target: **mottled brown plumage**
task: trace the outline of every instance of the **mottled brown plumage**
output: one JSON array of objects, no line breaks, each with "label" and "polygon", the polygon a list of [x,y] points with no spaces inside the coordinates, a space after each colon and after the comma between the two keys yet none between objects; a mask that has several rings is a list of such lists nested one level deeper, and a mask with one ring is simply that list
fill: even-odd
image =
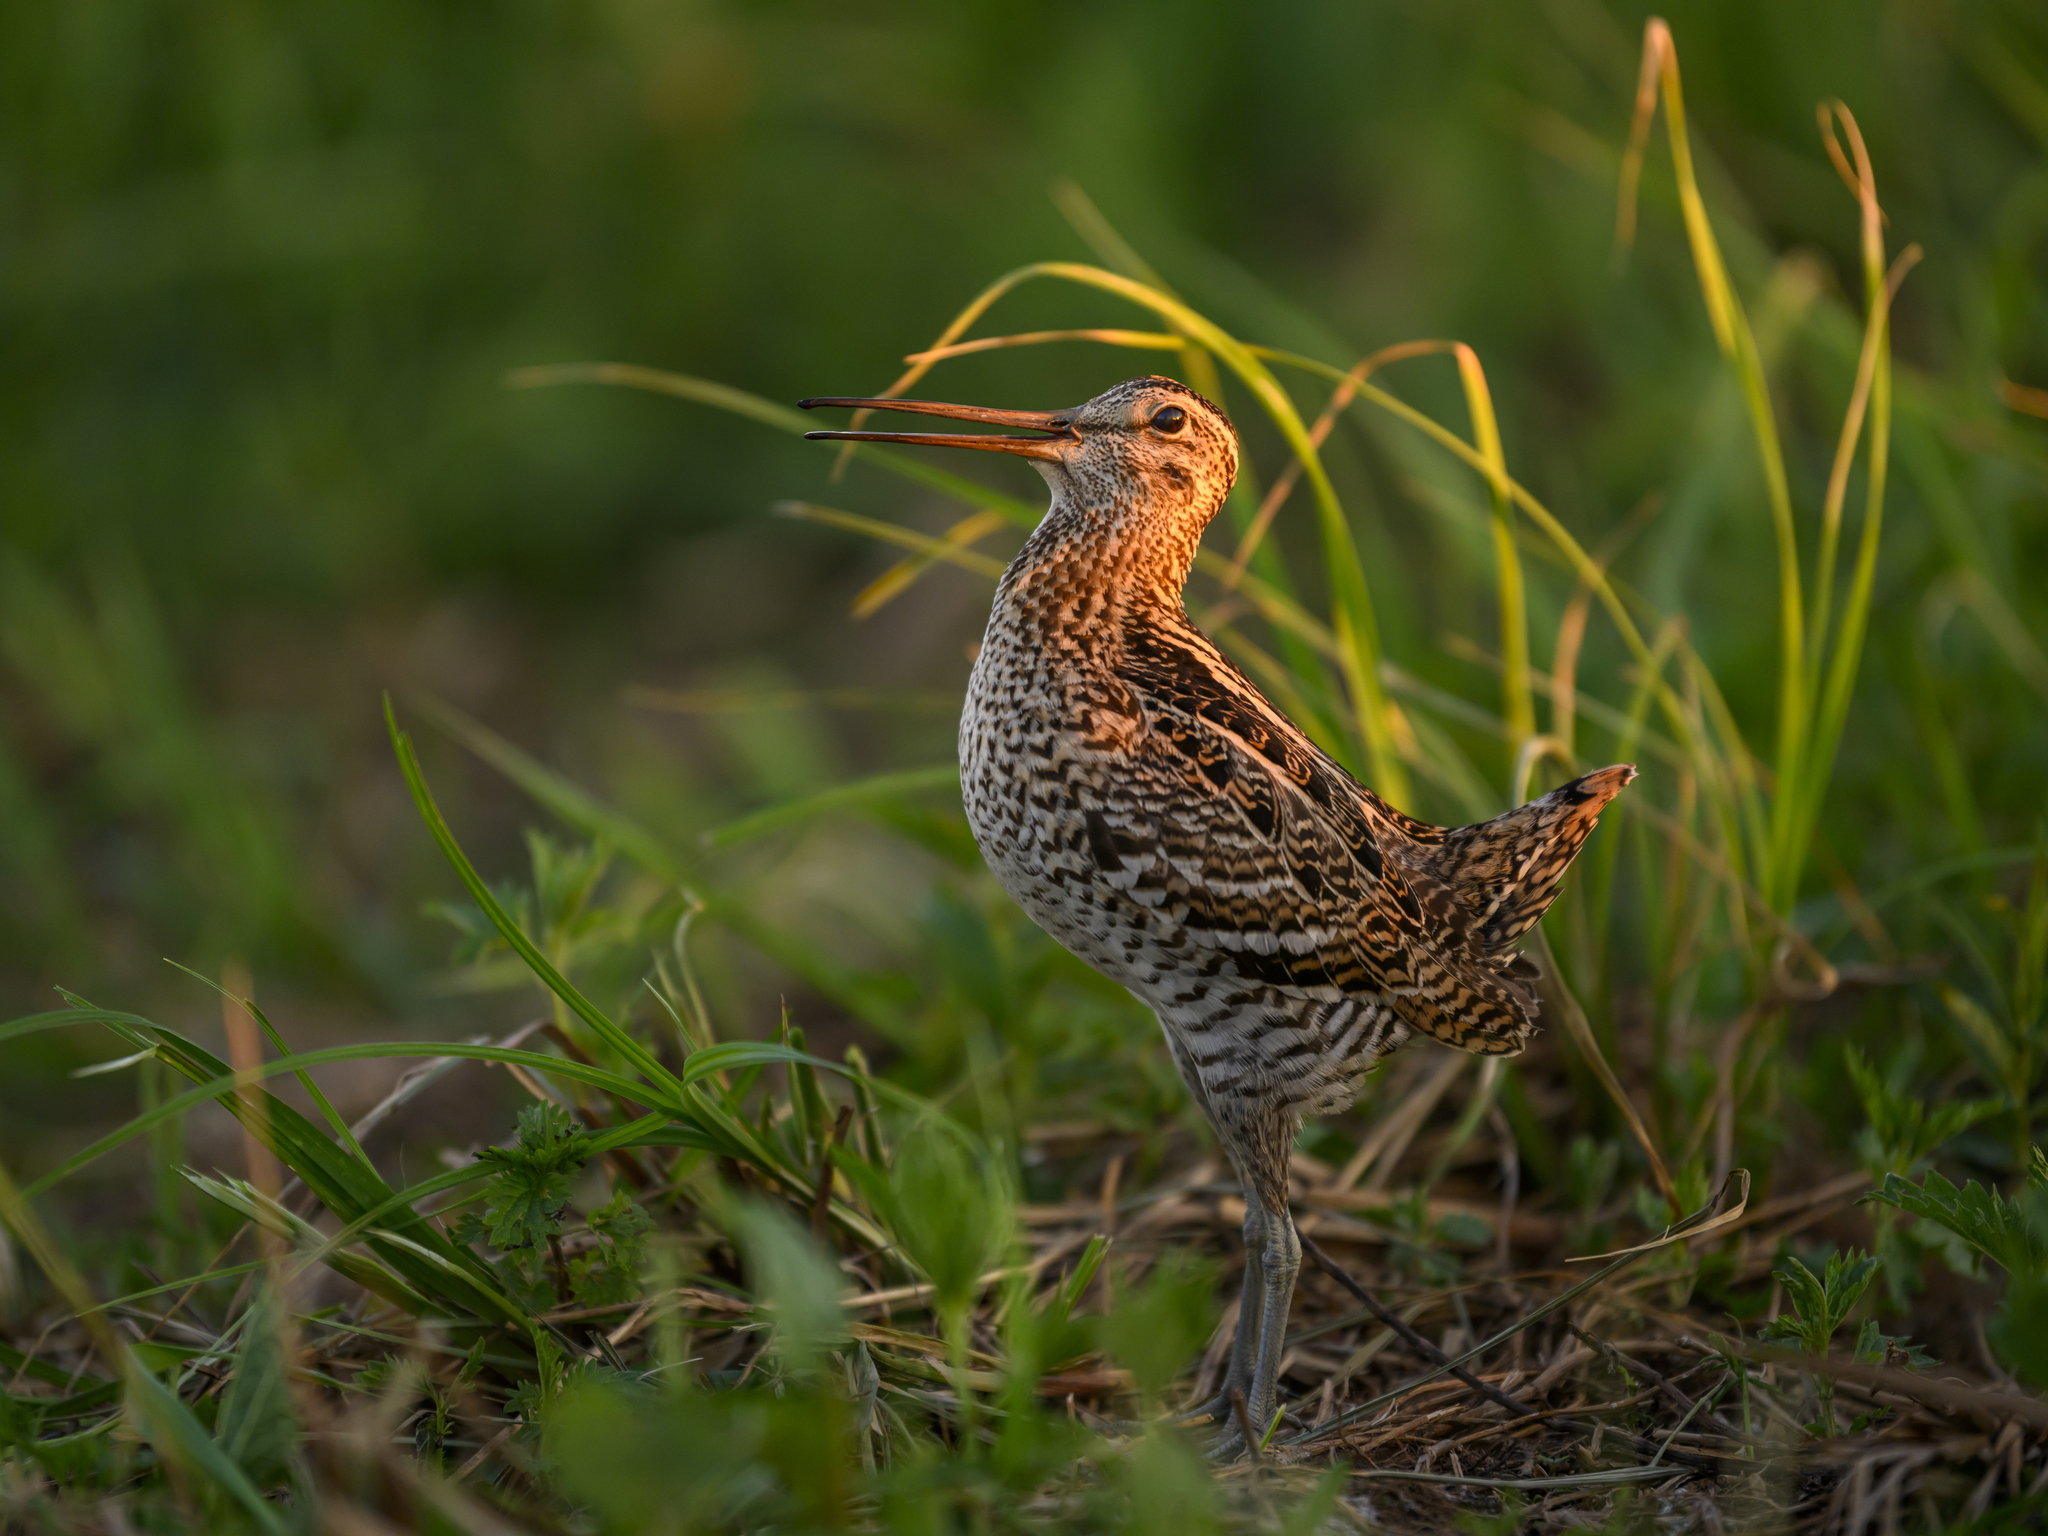
[{"label": "mottled brown plumage", "polygon": [[1189,620],[1181,596],[1203,530],[1220,508],[1238,469],[1236,434],[1222,411],[1171,379],[1128,380],[1071,412],[1010,412],[902,401],[831,399],[803,403],[879,406],[1025,429],[1037,435],[811,434],[976,447],[1031,457],[1053,492],[1049,512],[1003,575],[969,687],[959,735],[963,798],[979,847],[1002,886],[1057,940],[1154,1009],[1178,1066],[1240,1174],[1248,1206],[1246,1299],[1218,1417],[1241,1390],[1255,1425],[1268,1424],[1299,1247],[1287,1209],[1287,1154],[1303,1117],[1346,1108],[1360,1076],[1416,1030],[1463,1050],[1506,1055],[1522,1050],[1536,1025],[1535,970],[1513,947],[1542,914],[1605,804],[1635,776],[1632,766],[1604,768],[1489,822],[1447,830],[1398,813],[1319,750]]}]

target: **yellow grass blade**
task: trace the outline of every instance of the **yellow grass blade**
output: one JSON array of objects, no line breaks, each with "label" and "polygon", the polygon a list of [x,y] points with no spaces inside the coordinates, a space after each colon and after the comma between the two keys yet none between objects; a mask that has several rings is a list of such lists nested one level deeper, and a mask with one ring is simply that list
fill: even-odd
[{"label": "yellow grass blade", "polygon": [[935,564],[952,559],[943,550],[950,549],[964,553],[975,543],[1007,524],[1007,519],[997,512],[985,509],[974,513],[956,523],[940,536],[937,547],[923,549],[896,563],[857,594],[850,610],[852,618],[864,620],[909,587],[916,579]]},{"label": "yellow grass blade", "polygon": [[1131,349],[1179,351],[1184,348],[1184,339],[1170,334],[1108,328],[1082,328],[1047,330],[973,339],[906,355],[903,360],[907,364],[929,364],[988,351],[1074,340],[1089,341]]},{"label": "yellow grass blade", "polygon": [[[1358,386],[1380,367],[1407,358],[1449,351],[1461,344],[1446,341],[1424,340],[1392,345],[1371,354],[1349,370],[1343,383],[1339,384],[1308,434],[1311,442],[1319,451],[1337,418],[1355,397]],[[1291,460],[1275,481],[1243,535],[1223,582],[1225,589],[1235,588],[1281,507],[1300,479],[1301,460]]]},{"label": "yellow grass blade", "polygon": [[1000,576],[1004,567],[1003,562],[961,547],[956,543],[880,519],[802,501],[782,501],[774,504],[774,511],[779,515],[835,527],[913,550],[933,560],[942,560],[991,578]]},{"label": "yellow grass blade", "polygon": [[1635,190],[1642,160],[1637,141],[1647,139],[1647,118],[1660,87],[1682,216],[1699,283],[1718,348],[1733,367],[1749,414],[1768,495],[1779,568],[1780,667],[1776,767],[1779,791],[1774,800],[1768,848],[1759,851],[1772,867],[1765,880],[1775,899],[1789,904],[1798,873],[1792,842],[1812,721],[1808,710],[1806,618],[1789,485],[1762,362],[1748,319],[1733,289],[1699,191],[1685,125],[1683,97],[1675,46],[1667,23],[1653,16],[1646,23],[1630,156],[1624,161],[1622,195],[1625,219],[1618,218],[1617,239],[1633,229]]},{"label": "yellow grass blade", "polygon": [[1519,754],[1522,744],[1536,733],[1529,679],[1530,655],[1524,580],[1511,520],[1511,500],[1503,451],[1486,377],[1475,352],[1467,344],[1457,343],[1454,352],[1472,423],[1474,443],[1486,465],[1486,474],[1493,505],[1492,541],[1494,546],[1503,672],[1503,716],[1508,726],[1510,747]]}]

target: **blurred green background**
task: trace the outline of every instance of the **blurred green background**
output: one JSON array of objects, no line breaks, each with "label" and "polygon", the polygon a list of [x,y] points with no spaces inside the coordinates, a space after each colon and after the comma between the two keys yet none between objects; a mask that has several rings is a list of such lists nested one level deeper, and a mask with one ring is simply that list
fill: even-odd
[{"label": "blurred green background", "polygon": [[[383,739],[379,692],[444,697],[675,838],[858,772],[943,761],[987,586],[943,569],[866,623],[847,603],[893,556],[854,536],[768,516],[774,498],[804,496],[937,528],[954,514],[761,426],[626,390],[507,391],[509,367],[607,357],[722,379],[774,399],[881,388],[986,279],[1031,258],[1092,259],[1049,191],[1070,177],[1185,296],[1239,333],[1345,363],[1417,335],[1469,340],[1488,366],[1511,465],[1589,545],[1659,496],[1619,568],[1659,605],[1684,612],[1742,719],[1767,740],[1775,641],[1760,489],[1675,215],[1667,155],[1652,148],[1640,239],[1625,269],[1611,261],[1615,193],[1645,11],[1600,3],[1009,5],[514,0],[503,6],[205,0],[174,8],[73,0],[0,11],[0,987],[9,1014],[52,1006],[54,985],[186,1023],[218,1008],[160,956],[212,973],[239,957],[298,1040],[455,1030],[494,1006],[432,991],[448,938],[418,910],[450,885],[412,815]],[[1844,98],[1867,134],[1893,246],[1926,248],[1897,308],[1900,415],[1875,629],[1812,884],[1823,907],[1836,870],[1868,886],[2032,835],[2048,765],[2048,425],[2000,400],[1999,379],[2048,387],[2048,13],[2026,3],[1718,3],[1670,6],[1711,211],[1772,360],[1801,507],[1817,505],[1858,339],[1854,206],[1819,146],[1814,104]],[[1495,686],[1444,637],[1490,637],[1489,599],[1442,552],[1463,538],[1394,454],[1345,427],[1332,450],[1373,569],[1390,658],[1455,693]],[[854,951],[918,904],[930,872],[853,827],[739,868],[787,921]],[[65,1080],[88,1046],[48,1035],[0,1078],[0,1152],[44,1167],[133,1091]],[[1020,407],[1071,404],[1137,368],[1124,356],[1080,346],[998,354],[944,367],[927,392]],[[521,828],[544,818],[492,773],[430,738],[435,785],[487,871],[522,869]],[[888,709],[815,706],[681,714],[633,703],[629,690],[886,690]],[[722,985],[819,1023],[832,1009],[765,960],[732,957]],[[1105,299],[1026,292],[1000,324],[1146,323]],[[1464,420],[1451,371],[1416,368],[1395,387],[1448,422]],[[1554,633],[1559,599],[1536,595],[1535,633]]]}]

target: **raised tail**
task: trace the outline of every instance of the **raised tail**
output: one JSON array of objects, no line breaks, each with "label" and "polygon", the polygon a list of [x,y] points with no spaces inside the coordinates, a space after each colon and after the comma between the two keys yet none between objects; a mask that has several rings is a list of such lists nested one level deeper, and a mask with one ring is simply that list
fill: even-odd
[{"label": "raised tail", "polygon": [[1634,765],[1623,764],[1600,769],[1487,822],[1452,830],[1430,851],[1437,876],[1471,913],[1475,928],[1470,946],[1482,956],[1497,959],[1538,921],[1555,898],[1565,872],[1594,828],[1604,807],[1638,775]]}]

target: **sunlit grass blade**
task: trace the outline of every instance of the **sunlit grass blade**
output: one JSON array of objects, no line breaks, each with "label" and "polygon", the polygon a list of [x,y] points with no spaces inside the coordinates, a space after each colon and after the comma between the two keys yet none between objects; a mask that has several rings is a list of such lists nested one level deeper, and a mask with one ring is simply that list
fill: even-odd
[{"label": "sunlit grass blade", "polygon": [[[1348,370],[1344,383],[1339,384],[1308,433],[1310,441],[1319,451],[1338,417],[1355,398],[1357,387],[1381,367],[1408,358],[1450,351],[1459,344],[1445,341],[1423,340],[1395,344],[1372,353]],[[1255,553],[1259,552],[1277,514],[1301,476],[1302,460],[1291,459],[1274,481],[1249,524],[1245,528],[1222,584],[1227,590],[1236,587]],[[1256,356],[1262,349],[1251,348]]]},{"label": "sunlit grass blade", "polygon": [[[972,545],[1004,525],[1008,521],[992,509],[973,513],[950,526],[937,540],[940,547],[906,556],[872,581],[857,594],[850,608],[851,616],[856,619],[867,619],[899,595],[935,564],[954,560],[945,550],[968,553]],[[1001,562],[991,562],[998,566],[994,574],[1001,575]]]},{"label": "sunlit grass blade", "polygon": [[[1661,648],[1654,653],[1631,613],[1620,588],[1539,499],[1509,476],[1506,483],[1511,498],[1593,592],[1651,684],[1651,694],[1683,749],[1693,755],[1703,750],[1675,692],[1662,675],[1669,653]],[[1491,480],[1497,471],[1478,450],[1422,412],[1376,385],[1361,383],[1356,385],[1359,402],[1385,411],[1412,426]],[[1310,357],[1276,348],[1253,348],[1259,356],[1337,383],[1346,379],[1343,371]]]},{"label": "sunlit grass blade", "polygon": [[[1158,271],[1124,237],[1077,182],[1061,177],[1049,188],[1053,202],[1072,227],[1110,270],[1178,301],[1180,297]],[[1175,344],[1181,355],[1181,365],[1191,387],[1213,400],[1222,401],[1223,393],[1215,358],[1201,345],[1201,339],[1170,315],[1165,317],[1175,330]],[[1242,494],[1242,488],[1233,488],[1233,499]]]},{"label": "sunlit grass blade", "polygon": [[[798,501],[779,501],[773,509],[779,515],[835,527],[915,551],[930,561],[942,561],[990,578],[1000,576],[1004,567],[1001,561],[963,547],[964,541],[948,537],[935,537],[895,523],[813,503]],[[988,524],[970,519],[974,538],[993,530]],[[985,518],[991,514],[977,514],[975,518]]]},{"label": "sunlit grass blade", "polygon": [[[1830,101],[1818,109],[1824,143],[1859,204],[1867,317],[1851,397],[1845,414],[1823,504],[1821,553],[1816,563],[1813,654],[1808,687],[1818,707],[1798,806],[1787,838],[1794,857],[1802,858],[1811,841],[1844,727],[1861,655],[1874,586],[1889,460],[1892,396],[1889,320],[1892,302],[1907,271],[1920,259],[1920,247],[1912,245],[1887,269],[1874,174],[1860,130],[1846,105]],[[1833,596],[1835,555],[1851,464],[1867,412],[1869,422],[1865,506],[1856,559],[1838,631],[1830,635],[1827,621]],[[1835,137],[1837,123],[1850,146],[1846,157]]]},{"label": "sunlit grass blade", "polygon": [[1492,532],[1503,670],[1503,710],[1511,753],[1519,751],[1524,741],[1535,734],[1535,718],[1529,678],[1530,656],[1525,585],[1512,523],[1512,502],[1503,449],[1487,382],[1476,353],[1461,342],[1455,346],[1456,361],[1472,424],[1474,444],[1484,462],[1493,508]]},{"label": "sunlit grass blade", "polygon": [[[1661,92],[1684,226],[1717,345],[1734,369],[1748,413],[1767,492],[1778,562],[1780,654],[1774,796],[1768,848],[1758,851],[1767,862],[1762,884],[1776,906],[1787,907],[1795,894],[1802,850],[1793,848],[1808,766],[1812,719],[1807,686],[1807,622],[1791,497],[1776,420],[1756,340],[1727,272],[1694,174],[1675,47],[1667,24],[1654,16],[1645,25],[1643,65],[1645,83],[1654,75]],[[1638,94],[1639,119],[1649,97]],[[1632,204],[1633,184],[1624,189]]]},{"label": "sunlit grass blade", "polygon": [[[1076,185],[1066,181],[1055,186],[1054,197],[1076,228],[1116,272],[1178,304],[1176,296],[1110,226]],[[1077,333],[1041,332],[963,342],[955,340],[985,309],[986,294],[976,298],[947,328],[936,345],[907,359],[911,367],[882,393],[897,398],[937,361],[980,349],[984,342],[1009,346],[1037,345]],[[1225,397],[1211,352],[1189,339],[1192,334],[1175,314],[1165,316],[1182,333],[1179,340],[1143,333],[1090,331],[1090,337],[1146,350],[1162,339],[1180,348],[1182,372],[1196,390],[1219,402]],[[1258,570],[1271,589],[1284,595],[1291,593],[1291,582],[1272,548],[1253,539],[1246,552],[1259,554]],[[1255,482],[1254,465],[1244,460],[1226,503],[1239,511],[1241,525],[1258,521],[1247,499]],[[1308,675],[1318,670],[1315,658],[1301,646],[1297,636],[1283,630],[1279,642],[1291,667]],[[1360,766],[1347,740],[1330,739],[1320,743],[1338,760],[1355,769]]]},{"label": "sunlit grass blade", "polygon": [[[1155,287],[1117,273],[1079,263],[1040,262],[1017,268],[985,287],[950,323],[934,347],[950,346],[1001,298],[1025,283],[1046,278],[1098,289],[1151,310],[1223,363],[1250,390],[1302,465],[1313,495],[1332,595],[1331,627],[1338,641],[1338,664],[1353,699],[1376,787],[1395,805],[1409,803],[1409,781],[1388,720],[1386,702],[1377,676],[1380,642],[1371,597],[1349,522],[1307,429],[1288,396],[1256,353],[1206,318]],[[928,366],[917,364],[899,378],[884,395],[900,395]]]},{"label": "sunlit grass blade", "polygon": [[977,338],[906,355],[902,360],[907,364],[929,364],[989,351],[1075,340],[1090,341],[1132,350],[1183,351],[1186,344],[1184,338],[1167,333],[1152,333],[1110,328],[1082,328],[1076,329],[1050,330]]}]

